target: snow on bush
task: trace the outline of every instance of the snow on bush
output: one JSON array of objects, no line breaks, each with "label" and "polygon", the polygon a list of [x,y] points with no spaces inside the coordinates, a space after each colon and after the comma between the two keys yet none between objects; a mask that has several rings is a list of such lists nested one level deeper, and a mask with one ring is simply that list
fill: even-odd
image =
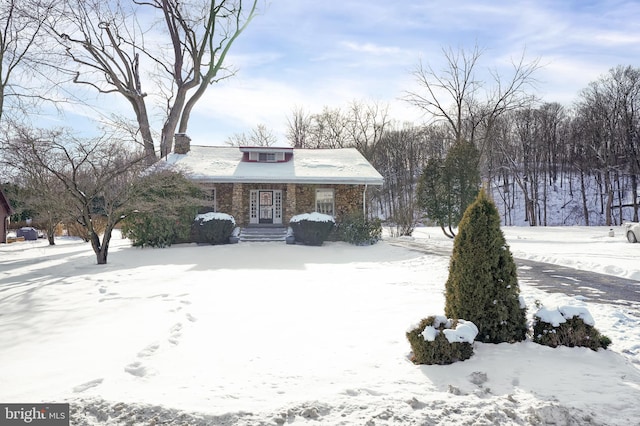
[{"label": "snow on bush", "polygon": [[458,324],[456,329],[444,329],[443,332],[445,336],[450,343],[458,342],[462,342],[473,343],[474,340],[478,333],[478,328],[473,322],[461,320],[458,320]]},{"label": "snow on bush", "polygon": [[208,213],[198,214],[195,219],[196,221],[207,222],[213,220],[227,220],[231,222],[235,227],[235,221],[234,217],[230,215],[225,213],[213,212],[206,212]]},{"label": "snow on bush", "polygon": [[533,341],[540,344],[552,347],[563,346],[567,346],[572,347],[576,346],[587,347],[593,350],[597,350],[600,348],[606,349],[611,342],[609,338],[603,335],[594,327],[595,322],[589,311],[585,307],[567,306],[561,306],[555,309],[549,309],[542,307],[534,314],[533,329]]},{"label": "snow on bush", "polygon": [[192,240],[197,243],[212,244],[223,244],[228,243],[236,227],[235,219],[229,214],[213,212],[209,212],[197,215],[192,225]]},{"label": "snow on bush", "polygon": [[333,229],[335,225],[333,217],[329,215],[314,212],[312,213],[307,213],[294,216],[290,219],[290,226],[293,230],[295,241],[307,245],[319,246],[323,244]]},{"label": "snow on bush", "polygon": [[473,343],[478,331],[477,327],[472,322],[461,320],[454,320],[441,316],[431,316],[422,320],[419,324],[408,331],[406,335],[412,349],[411,361],[417,364],[450,364],[457,361],[463,361],[473,356]]},{"label": "snow on bush", "polygon": [[297,223],[302,221],[325,222],[334,222],[334,218],[332,216],[316,212],[306,213],[293,216],[290,220],[290,223]]}]

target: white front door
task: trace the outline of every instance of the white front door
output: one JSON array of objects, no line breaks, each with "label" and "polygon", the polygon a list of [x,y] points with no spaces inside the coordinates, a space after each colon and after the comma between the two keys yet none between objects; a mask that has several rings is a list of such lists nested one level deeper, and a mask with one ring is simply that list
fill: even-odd
[{"label": "white front door", "polygon": [[278,190],[250,190],[250,224],[282,224],[282,191]]},{"label": "white front door", "polygon": [[259,223],[264,224],[273,224],[273,214],[274,208],[273,195],[273,191],[269,190],[261,190],[258,192],[259,208]]}]

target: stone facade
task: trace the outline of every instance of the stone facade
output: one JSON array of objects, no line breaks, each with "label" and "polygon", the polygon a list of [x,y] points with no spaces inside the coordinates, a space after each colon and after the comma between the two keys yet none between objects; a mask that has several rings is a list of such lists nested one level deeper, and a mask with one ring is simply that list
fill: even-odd
[{"label": "stone facade", "polygon": [[238,226],[245,226],[249,224],[250,190],[278,190],[282,191],[283,226],[287,224],[292,216],[299,214],[312,212],[316,210],[315,201],[316,189],[334,189],[335,219],[339,222],[344,215],[355,213],[361,213],[363,208],[363,197],[364,185],[307,185],[293,184],[222,183],[218,184],[203,184],[202,188],[209,193],[214,189],[216,193],[216,211],[231,214],[234,218]]},{"label": "stone facade", "polygon": [[363,206],[363,198],[364,185],[296,185],[296,206],[297,210],[296,214],[312,212],[315,210],[315,197],[316,189],[334,189],[334,199],[336,220],[339,222],[344,215],[362,212]]}]

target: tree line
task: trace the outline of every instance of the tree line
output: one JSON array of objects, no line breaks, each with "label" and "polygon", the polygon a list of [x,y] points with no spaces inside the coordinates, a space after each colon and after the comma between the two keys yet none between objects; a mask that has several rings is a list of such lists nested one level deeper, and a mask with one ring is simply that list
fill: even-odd
[{"label": "tree line", "polygon": [[[317,113],[308,113],[299,108],[293,110],[289,119],[287,136],[291,146],[307,148],[356,147],[385,178],[385,186],[371,194],[375,211],[370,212],[387,220],[399,235],[409,235],[418,222],[438,225],[450,237],[466,208],[483,185],[502,207],[501,215],[504,225],[516,224],[516,216],[522,209],[530,226],[557,224],[552,209],[553,193],[560,187],[570,194],[572,212],[563,224],[572,225],[615,225],[627,220],[639,221],[638,177],[640,170],[640,68],[618,65],[579,92],[573,106],[541,101],[531,94],[534,73],[538,67],[537,61],[514,63],[512,75],[504,78],[496,76],[492,87],[473,78],[482,51],[477,49],[464,53],[443,50],[450,68],[441,75],[421,65],[414,71],[422,91],[406,93],[405,100],[427,112],[432,120],[424,124],[400,123],[391,119],[385,105],[355,101],[343,108],[325,108]],[[517,207],[516,197],[522,197],[523,209]],[[448,94],[443,98],[436,93],[441,88]]]}]

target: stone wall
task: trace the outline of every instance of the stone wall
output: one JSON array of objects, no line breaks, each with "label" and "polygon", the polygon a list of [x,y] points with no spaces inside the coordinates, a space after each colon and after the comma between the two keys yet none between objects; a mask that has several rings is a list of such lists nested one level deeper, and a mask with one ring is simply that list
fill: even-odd
[{"label": "stone wall", "polygon": [[315,199],[316,189],[334,189],[336,221],[340,221],[344,215],[363,212],[362,197],[364,189],[364,185],[306,185],[284,184],[255,184],[229,183],[227,184],[201,184],[202,188],[209,193],[214,187],[216,191],[216,211],[232,215],[235,219],[238,226],[245,226],[249,224],[249,217],[250,191],[262,189],[281,190],[283,195],[283,225],[288,224],[291,217],[298,214],[315,212]]},{"label": "stone wall", "polygon": [[296,185],[296,214],[307,213],[315,211],[315,197],[316,189],[334,189],[334,197],[336,220],[339,222],[344,215],[355,213],[361,213],[363,208],[362,201],[362,196],[364,189],[364,185]]}]

